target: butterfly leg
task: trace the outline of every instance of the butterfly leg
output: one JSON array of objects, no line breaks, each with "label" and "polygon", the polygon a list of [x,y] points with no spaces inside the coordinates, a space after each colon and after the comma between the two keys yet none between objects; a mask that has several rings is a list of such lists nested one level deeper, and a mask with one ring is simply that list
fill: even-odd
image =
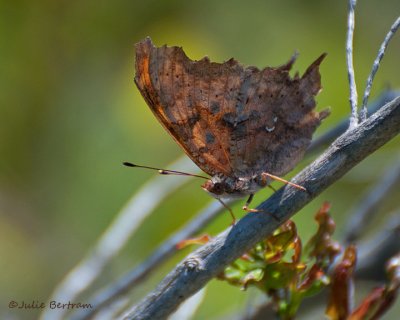
[{"label": "butterfly leg", "polygon": [[296,188],[307,192],[306,188],[303,187],[299,185],[286,180],[277,176],[265,172],[261,174],[263,179],[263,182],[264,180],[266,184],[267,182],[267,178],[273,179],[274,180],[279,181],[285,184],[290,185]]},{"label": "butterfly leg", "polygon": [[233,225],[236,223],[236,219],[234,214],[231,208],[227,205],[221,200],[218,198],[216,198],[229,212],[232,218],[232,225]]},{"label": "butterfly leg", "polygon": [[252,201],[254,197],[254,194],[250,194],[250,195],[245,204],[242,208],[244,210],[248,212],[262,212],[262,210],[254,209],[249,208],[249,206]]},{"label": "butterfly leg", "polygon": [[[254,194],[251,194],[243,207],[243,211],[244,210],[248,212],[253,212],[264,213],[268,213],[264,211],[259,209],[253,209],[249,208],[249,206],[252,200],[253,200]],[[274,220],[275,220],[279,222],[279,220],[274,214],[270,214]]]}]

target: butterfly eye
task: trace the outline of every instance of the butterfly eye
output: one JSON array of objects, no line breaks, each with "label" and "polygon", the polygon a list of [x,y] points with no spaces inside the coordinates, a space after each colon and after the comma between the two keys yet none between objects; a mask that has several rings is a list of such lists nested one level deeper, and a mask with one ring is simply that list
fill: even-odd
[{"label": "butterfly eye", "polygon": [[224,192],[224,188],[222,184],[220,183],[214,183],[212,192],[218,195],[222,194]]}]

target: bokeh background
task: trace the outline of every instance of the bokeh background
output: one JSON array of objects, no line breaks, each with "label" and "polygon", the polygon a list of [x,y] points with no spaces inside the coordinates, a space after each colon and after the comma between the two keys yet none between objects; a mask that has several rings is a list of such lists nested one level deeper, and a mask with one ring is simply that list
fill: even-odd
[{"label": "bokeh background", "polygon": [[[348,114],[348,89],[345,60],[345,44],[347,1],[281,1],[275,0],[253,1],[185,1],[181,0],[161,1],[48,1],[0,1],[0,238],[0,319],[37,319],[37,310],[8,310],[8,301],[46,301],[55,286],[88,250],[132,195],[156,173],[125,168],[120,163],[127,160],[154,166],[164,167],[183,154],[149,111],[134,84],[134,44],[149,35],[157,45],[169,44],[182,46],[190,58],[199,59],[206,55],[219,62],[234,57],[246,65],[273,66],[284,64],[296,49],[301,53],[294,69],[302,71],[323,52],[329,52],[321,67],[323,90],[318,97],[319,109],[330,105],[333,113],[318,130],[317,135],[323,133]],[[122,252],[109,266],[97,284],[97,288],[124,273],[149,255],[152,249],[211,200],[199,187],[200,181],[194,179],[160,205],[147,220]],[[295,217],[304,240],[314,231],[313,214],[325,199],[332,203],[332,213],[338,224],[338,232],[357,202],[379,179],[385,170],[398,160],[399,141],[398,137],[368,158]],[[399,0],[359,1],[356,14],[355,53],[356,77],[360,94],[380,44],[393,21],[400,13]],[[246,302],[246,294],[223,283],[211,281],[206,298],[195,319],[212,319],[241,310]],[[374,84],[372,97],[388,87],[400,88],[399,68],[400,39],[398,34],[390,46]],[[134,296],[139,297],[153,288],[166,272],[189,251],[184,251],[161,267],[159,272],[135,290]],[[388,213],[399,205],[394,193],[386,202],[374,224],[378,228],[384,224]],[[224,213],[204,231],[214,235],[228,226],[230,217]],[[256,197],[255,203],[268,195],[271,191],[265,190]],[[396,312],[392,311],[386,319],[396,319]],[[313,159],[307,159],[298,166],[298,170]]]}]

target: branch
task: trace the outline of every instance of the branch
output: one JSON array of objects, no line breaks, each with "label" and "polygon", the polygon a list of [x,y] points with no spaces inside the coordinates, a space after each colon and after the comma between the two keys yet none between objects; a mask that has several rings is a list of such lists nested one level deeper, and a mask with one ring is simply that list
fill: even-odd
[{"label": "branch", "polygon": [[355,273],[356,279],[373,280],[382,282],[387,279],[386,275],[385,266],[388,260],[400,251],[400,210],[391,214],[391,218],[380,232],[373,236],[373,238],[367,241],[361,242],[358,246],[357,268]]},{"label": "branch", "polygon": [[128,313],[124,319],[165,319],[186,299],[202,288],[210,280],[224,270],[225,266],[232,262],[260,241],[271,235],[275,229],[341,177],[362,160],[393,138],[400,130],[400,98],[396,98],[360,125],[348,131],[336,140],[326,152],[294,178],[293,182],[305,186],[308,192],[303,192],[297,189],[289,187],[282,188],[257,208],[269,214],[251,213],[247,215],[231,228],[223,232],[214,239],[190,255],[180,263],[169,273],[153,292],[146,297]]},{"label": "branch", "polygon": [[[342,134],[348,129],[349,125],[349,118],[346,118],[339,122],[337,125],[321,135],[317,138],[313,140],[307,151],[306,155],[310,155],[310,154],[315,152],[321,148],[328,146],[331,142]],[[386,90],[379,95],[371,104],[368,108],[368,113],[373,114],[384,105],[395,98],[400,96],[400,91],[396,90]]]},{"label": "branch", "polygon": [[346,57],[348,73],[348,77],[350,90],[350,102],[351,110],[350,123],[349,130],[353,129],[354,127],[358,125],[358,121],[357,102],[358,98],[356,85],[354,72],[353,59],[353,42],[355,19],[355,15],[354,11],[357,0],[349,0],[348,24],[347,29],[346,52]]},{"label": "branch", "polygon": [[[139,227],[145,218],[150,215],[160,202],[184,184],[189,179],[185,177],[172,176],[168,179],[162,176],[158,176],[151,180],[138,192],[132,197],[92,248],[86,255],[64,278],[57,286],[49,300],[60,301],[74,301],[78,295],[89,287],[100,275],[109,261],[119,252],[132,235]],[[69,309],[54,309],[46,308],[40,318],[46,320],[63,319]],[[171,167],[176,166],[188,171],[194,169],[194,164],[185,157],[178,160]]]},{"label": "branch", "polygon": [[[166,260],[176,252],[176,244],[194,235],[198,232],[219,213],[221,207],[219,203],[215,202],[198,214],[191,221],[161,244],[145,261],[102,290],[89,300],[93,308],[78,311],[71,319],[79,320],[88,319],[95,314],[101,309],[108,306],[121,296],[125,294],[142,282],[158,267]],[[340,135],[345,132],[349,124],[349,119],[345,119],[336,126],[312,142],[307,152],[307,156],[315,152],[315,151],[328,144]],[[373,113],[391,100],[400,95],[399,91],[388,90],[384,92],[373,102],[369,108],[369,114]]]},{"label": "branch", "polygon": [[362,234],[372,221],[374,216],[379,213],[379,206],[387,196],[392,188],[400,182],[400,159],[398,156],[394,165],[388,169],[386,171],[383,177],[372,190],[371,190],[364,196],[356,207],[357,209],[354,213],[350,214],[350,217],[345,227],[344,235],[343,239],[346,244],[357,241]]},{"label": "branch", "polygon": [[[191,237],[202,229],[221,211],[221,207],[218,202],[214,202],[209,206],[195,216],[192,220],[166,240],[143,262],[100,291],[93,297],[88,300],[93,307],[92,309],[79,310],[71,318],[75,320],[81,320],[88,319],[105,307],[109,306],[122,296],[132,290],[140,283],[147,279],[151,273],[176,252],[176,244],[183,240]],[[345,119],[336,126],[312,142],[307,152],[309,156],[317,150],[328,144],[340,135],[345,132],[348,127],[349,119]],[[391,100],[400,95],[399,91],[388,90],[384,92],[373,102],[369,108],[369,114],[373,113]],[[177,164],[172,167],[180,167]],[[158,179],[153,183],[158,183]]]},{"label": "branch", "polygon": [[193,236],[202,229],[209,223],[224,209],[219,202],[214,201],[179,230],[162,243],[145,261],[101,291],[93,298],[89,302],[94,308],[82,309],[72,316],[72,319],[77,320],[89,319],[101,309],[109,305],[128,292],[146,279],[152,272],[177,251],[176,245],[180,242]]},{"label": "branch", "polygon": [[400,26],[400,17],[398,17],[391,27],[380,47],[377,57],[374,61],[370,75],[368,77],[366,87],[364,92],[362,108],[361,115],[361,121],[365,120],[367,116],[367,105],[373,81],[376,73],[379,67],[381,61],[385,53],[387,47],[391,39]]},{"label": "branch", "polygon": [[204,288],[191,297],[184,302],[175,313],[170,316],[168,320],[187,320],[192,319],[193,316],[196,312],[198,308],[199,308],[205,297],[206,290]]}]

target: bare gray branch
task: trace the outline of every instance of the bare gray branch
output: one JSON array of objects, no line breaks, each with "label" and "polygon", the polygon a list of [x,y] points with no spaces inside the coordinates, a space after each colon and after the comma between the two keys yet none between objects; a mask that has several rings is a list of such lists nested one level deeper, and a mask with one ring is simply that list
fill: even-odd
[{"label": "bare gray branch", "polygon": [[351,110],[350,123],[349,130],[353,129],[354,127],[358,125],[358,118],[357,103],[358,97],[356,85],[354,72],[353,57],[353,43],[355,20],[355,13],[354,11],[356,3],[356,0],[349,0],[348,24],[347,29],[346,52],[346,57],[347,63],[349,84],[350,90],[350,102]]},{"label": "bare gray branch", "polygon": [[368,77],[366,87],[364,92],[362,108],[361,113],[361,121],[365,120],[367,116],[367,105],[372,85],[375,75],[378,70],[381,61],[384,55],[388,45],[393,36],[400,26],[400,17],[398,17],[391,27],[379,49],[377,57],[374,61],[370,75]]},{"label": "bare gray branch", "polygon": [[389,215],[392,216],[391,217],[383,229],[372,237],[372,238],[362,242],[358,246],[358,261],[355,275],[357,279],[381,281],[380,282],[387,280],[387,274],[385,270],[385,267],[388,260],[399,252],[400,252],[400,210]]},{"label": "bare gray branch", "polygon": [[[155,207],[164,199],[187,181],[188,177],[171,176],[169,180],[159,176],[151,180],[138,192],[132,197],[105,231],[91,250],[86,255],[64,278],[55,289],[50,300],[61,301],[73,301],[77,296],[88,288],[100,275],[109,261],[115,257],[131,236],[139,227],[145,218],[151,214]],[[45,308],[40,318],[46,320],[63,319],[68,311],[68,309],[55,309]],[[182,158],[170,166],[176,166],[188,171],[194,169],[194,165],[188,158]]]},{"label": "bare gray branch", "polygon": [[94,306],[92,309],[85,309],[80,311],[71,318],[77,320],[89,319],[102,308],[109,305],[143,281],[151,274],[154,269],[158,267],[167,259],[177,251],[176,245],[180,242],[193,236],[203,228],[217,216],[224,209],[219,202],[214,201],[185,225],[184,227],[175,233],[161,244],[145,261],[131,271],[120,278],[97,294],[94,298],[90,299],[90,304]]},{"label": "bare gray branch", "polygon": [[[323,134],[316,139],[313,140],[310,146],[307,151],[307,154],[313,153],[322,148],[327,146],[338,137],[345,132],[349,125],[349,118],[346,118],[341,121],[334,127]],[[375,113],[377,110],[390,101],[394,99],[400,95],[400,91],[392,90],[388,90],[381,93],[371,104],[368,108],[368,113],[371,114]]]},{"label": "bare gray branch", "polygon": [[276,219],[283,222],[289,218],[370,154],[378,149],[399,133],[400,129],[400,98],[396,98],[354,129],[348,131],[337,139],[326,152],[294,178],[293,182],[305,186],[308,192],[304,192],[291,187],[284,187],[257,208],[269,214],[251,213],[247,215],[231,228],[223,232],[214,239],[190,255],[165,277],[158,287],[130,311],[124,319],[165,319],[185,300],[203,287],[209,281],[221,272],[226,266],[252,247],[258,242],[270,235],[280,224]]},{"label": "bare gray branch", "polygon": [[375,187],[366,194],[356,206],[357,210],[351,214],[344,231],[344,242],[347,244],[358,240],[365,230],[368,225],[373,221],[373,216],[379,213],[379,206],[389,193],[392,188],[400,182],[400,157],[396,157],[395,164],[386,171],[383,177]]}]

